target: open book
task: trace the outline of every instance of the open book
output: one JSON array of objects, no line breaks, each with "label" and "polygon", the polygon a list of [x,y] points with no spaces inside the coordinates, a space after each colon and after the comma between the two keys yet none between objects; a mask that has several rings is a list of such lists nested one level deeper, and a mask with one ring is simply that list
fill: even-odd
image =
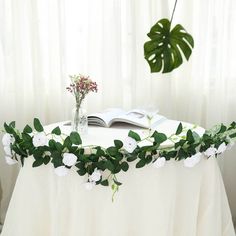
[{"label": "open book", "polygon": [[102,112],[92,114],[88,116],[88,123],[89,125],[93,125],[105,127],[109,127],[116,123],[120,123],[121,122],[133,125],[144,128],[155,128],[155,127],[166,119],[165,117],[157,114],[157,112],[155,113],[149,113],[144,110],[134,109],[135,110],[126,111],[122,109],[114,108],[113,109],[109,109]]}]

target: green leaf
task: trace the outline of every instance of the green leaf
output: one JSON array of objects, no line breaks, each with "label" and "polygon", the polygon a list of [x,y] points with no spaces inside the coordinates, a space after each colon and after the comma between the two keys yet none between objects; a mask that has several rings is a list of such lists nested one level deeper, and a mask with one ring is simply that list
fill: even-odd
[{"label": "green leaf", "polygon": [[180,124],[178,126],[175,134],[178,135],[181,133],[182,133],[183,128],[182,123],[178,123]]},{"label": "green leaf", "polygon": [[178,158],[178,160],[185,159],[188,157],[188,153],[183,150],[185,149],[181,148],[180,149],[178,152],[178,156],[177,154]]},{"label": "green leaf", "polygon": [[141,159],[138,163],[137,161],[136,168],[141,168],[145,166],[146,162],[146,160],[145,159]]},{"label": "green leaf", "polygon": [[56,141],[52,139],[50,139],[48,145],[49,143],[49,147],[52,149],[56,148]]},{"label": "green leaf", "polygon": [[129,168],[129,166],[127,162],[122,162],[121,165],[121,169],[126,172]]},{"label": "green leaf", "polygon": [[85,175],[87,172],[85,168],[82,168],[78,170],[77,173],[81,176]]},{"label": "green leaf", "polygon": [[14,121],[12,121],[9,125],[10,127],[15,128],[15,126],[16,122]]},{"label": "green leaf", "polygon": [[101,185],[105,186],[109,186],[109,183],[107,179],[102,181],[101,180]]},{"label": "green leaf", "polygon": [[55,142],[55,146],[58,151],[61,152],[63,151],[63,145],[61,143],[57,142]]},{"label": "green leaf", "polygon": [[107,153],[112,156],[116,156],[118,152],[118,149],[115,147],[108,147],[107,149]]},{"label": "green leaf", "polygon": [[172,71],[178,67],[183,63],[183,56],[188,60],[192,52],[192,48],[194,47],[194,41],[191,35],[187,33],[185,29],[178,23],[171,31],[171,22],[167,19],[161,19],[153,26],[148,34],[150,40],[144,44],[144,52],[145,58],[149,64],[152,73],[157,72],[167,73]]},{"label": "green leaf", "polygon": [[61,135],[61,131],[59,127],[58,126],[54,128],[51,132],[52,134]]},{"label": "green leaf", "polygon": [[69,136],[67,136],[63,144],[63,147],[65,147],[69,149],[71,148],[72,144],[71,140]]},{"label": "green leaf", "polygon": [[137,141],[140,141],[141,139],[139,135],[140,134],[138,134],[135,132],[131,130],[130,130],[128,134],[128,136],[132,138]]},{"label": "green leaf", "polygon": [[23,131],[25,133],[32,133],[33,132],[32,128],[28,125],[26,125]]},{"label": "green leaf", "polygon": [[70,137],[71,142],[76,145],[78,145],[82,144],[82,141],[80,135],[76,132],[71,132]]},{"label": "green leaf", "polygon": [[29,142],[31,142],[32,138],[30,135],[26,133],[22,133],[22,137],[24,141]]},{"label": "green leaf", "polygon": [[5,121],[4,124],[4,128],[7,133],[12,134],[14,133],[14,129],[10,126],[7,125]]},{"label": "green leaf", "polygon": [[113,163],[109,160],[107,160],[104,164],[106,168],[112,172],[114,171],[115,167]]},{"label": "green leaf", "polygon": [[155,131],[152,136],[157,144],[160,144],[167,140],[167,136],[163,133],[158,133],[160,132]]},{"label": "green leaf", "polygon": [[43,160],[43,162],[46,166],[50,161],[51,160],[50,156],[45,156]]},{"label": "green leaf", "polygon": [[34,118],[34,127],[36,131],[41,132],[44,130],[43,127],[40,122],[38,118]]},{"label": "green leaf", "polygon": [[193,143],[194,141],[194,139],[193,134],[191,130],[189,130],[188,129],[186,138],[189,143]]},{"label": "green leaf", "polygon": [[220,133],[224,133],[227,129],[227,127],[225,125],[221,124],[220,129],[218,133],[219,134]]},{"label": "green leaf", "polygon": [[123,142],[119,140],[114,140],[114,142],[115,146],[119,149],[123,147]]},{"label": "green leaf", "polygon": [[137,159],[137,155],[135,154],[130,154],[129,156],[128,154],[127,161],[130,162],[131,162]]},{"label": "green leaf", "polygon": [[38,158],[40,159],[35,160],[32,166],[35,167],[42,166],[40,165],[44,164],[44,159],[42,158]]},{"label": "green leaf", "polygon": [[146,159],[145,157],[146,164],[148,164],[152,162],[152,156],[151,155],[147,155]]}]

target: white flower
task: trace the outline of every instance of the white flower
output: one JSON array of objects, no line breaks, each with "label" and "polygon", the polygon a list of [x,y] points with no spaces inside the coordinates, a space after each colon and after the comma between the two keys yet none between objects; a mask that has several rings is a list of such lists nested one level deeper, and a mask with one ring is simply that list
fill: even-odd
[{"label": "white flower", "polygon": [[217,154],[220,154],[224,152],[227,148],[226,144],[225,143],[224,141],[218,148],[217,150]]},{"label": "white flower", "polygon": [[93,188],[96,184],[95,182],[86,182],[84,185],[87,190],[92,190]]},{"label": "white flower", "polygon": [[48,144],[48,139],[45,133],[43,132],[39,132],[41,133],[36,133],[33,138],[33,145],[36,147],[43,146]]},{"label": "white flower", "polygon": [[163,167],[165,165],[166,159],[163,157],[159,157],[153,164],[154,167],[157,168]]},{"label": "white flower", "polygon": [[190,157],[189,157],[184,160],[184,165],[185,167],[189,167],[189,168],[193,167],[200,162],[201,158],[202,153],[201,155],[201,153],[197,153],[195,154]]},{"label": "white flower", "polygon": [[4,150],[6,155],[11,156],[12,156],[12,152],[10,146],[4,146]]},{"label": "white flower", "polygon": [[217,149],[213,147],[209,147],[204,153],[207,157],[211,157],[215,155],[217,151]]},{"label": "white flower", "polygon": [[72,153],[64,153],[63,156],[63,164],[65,164],[67,166],[73,166],[77,161],[77,156]]},{"label": "white flower", "polygon": [[13,165],[17,163],[17,161],[8,156],[5,156],[6,163],[9,165]]},{"label": "white flower", "polygon": [[11,135],[7,133],[5,134],[4,135],[2,139],[2,142],[4,146],[10,146],[10,144],[13,144],[15,140],[15,138]]},{"label": "white flower", "polygon": [[102,175],[102,174],[100,170],[96,170],[98,169],[96,168],[93,173],[89,176],[89,180],[90,182],[94,182],[99,181]]},{"label": "white flower", "polygon": [[137,143],[136,140],[130,137],[127,137],[124,141],[124,146],[123,146],[126,151],[130,153],[132,153],[135,149],[137,147]]},{"label": "white flower", "polygon": [[56,174],[56,175],[61,176],[66,176],[68,174],[69,170],[69,169],[64,166],[60,166],[60,167],[55,168],[55,170],[54,170]]}]

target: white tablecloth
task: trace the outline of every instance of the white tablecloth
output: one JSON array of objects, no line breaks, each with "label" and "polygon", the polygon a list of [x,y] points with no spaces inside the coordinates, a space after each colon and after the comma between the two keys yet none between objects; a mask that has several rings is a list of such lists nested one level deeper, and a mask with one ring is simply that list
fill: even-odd
[{"label": "white tablecloth", "polygon": [[[193,168],[185,168],[182,162],[169,161],[163,168],[157,169],[151,166],[136,170],[132,164],[128,173],[118,173],[118,178],[123,184],[115,197],[115,202],[111,202],[111,189],[106,187],[97,186],[91,191],[87,191],[84,187],[85,177],[78,176],[77,172],[70,172],[68,176],[62,177],[56,176],[51,165],[35,168],[31,167],[33,159],[29,158],[20,172],[9,207],[1,236],[235,236],[229,207],[221,175],[215,159],[203,160]],[[94,128],[90,128],[88,136],[83,138],[85,143],[96,144],[107,146],[111,145],[114,138],[124,138],[129,130]],[[173,133],[178,123],[174,121],[166,121],[157,129],[166,133]]]}]

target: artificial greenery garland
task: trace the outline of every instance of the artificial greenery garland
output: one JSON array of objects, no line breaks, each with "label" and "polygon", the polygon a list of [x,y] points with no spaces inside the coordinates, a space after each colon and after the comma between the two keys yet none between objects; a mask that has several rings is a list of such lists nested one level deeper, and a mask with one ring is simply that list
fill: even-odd
[{"label": "artificial greenery garland", "polygon": [[[13,164],[19,161],[23,167],[25,159],[32,155],[34,159],[33,167],[36,167],[52,163],[55,169],[56,174],[60,176],[66,175],[71,168],[76,170],[78,174],[82,176],[87,175],[89,180],[85,183],[85,188],[90,189],[96,185],[111,186],[114,194],[122,183],[117,180],[116,174],[122,171],[126,172],[129,168],[129,163],[136,161],[136,168],[141,168],[152,163],[155,167],[160,167],[164,165],[166,161],[173,159],[177,161],[183,160],[186,167],[192,167],[198,163],[202,155],[208,158],[214,156],[216,157],[232,145],[236,138],[236,122],[232,122],[227,128],[224,124],[218,125],[207,131],[200,137],[193,129],[186,129],[180,122],[175,133],[168,137],[163,133],[149,129],[149,135],[142,139],[138,133],[130,130],[126,140],[114,140],[114,145],[107,148],[95,145],[84,146],[78,132],[72,132],[68,135],[62,134],[59,127],[54,128],[49,134],[46,134],[42,125],[38,118],[34,118],[34,129],[27,124],[21,133],[15,126],[15,121],[8,124],[4,123],[5,134],[2,140],[6,154],[6,160],[8,164]],[[169,140],[173,142],[172,146],[166,146],[160,145]],[[151,145],[140,145],[143,140],[149,141]]]}]

